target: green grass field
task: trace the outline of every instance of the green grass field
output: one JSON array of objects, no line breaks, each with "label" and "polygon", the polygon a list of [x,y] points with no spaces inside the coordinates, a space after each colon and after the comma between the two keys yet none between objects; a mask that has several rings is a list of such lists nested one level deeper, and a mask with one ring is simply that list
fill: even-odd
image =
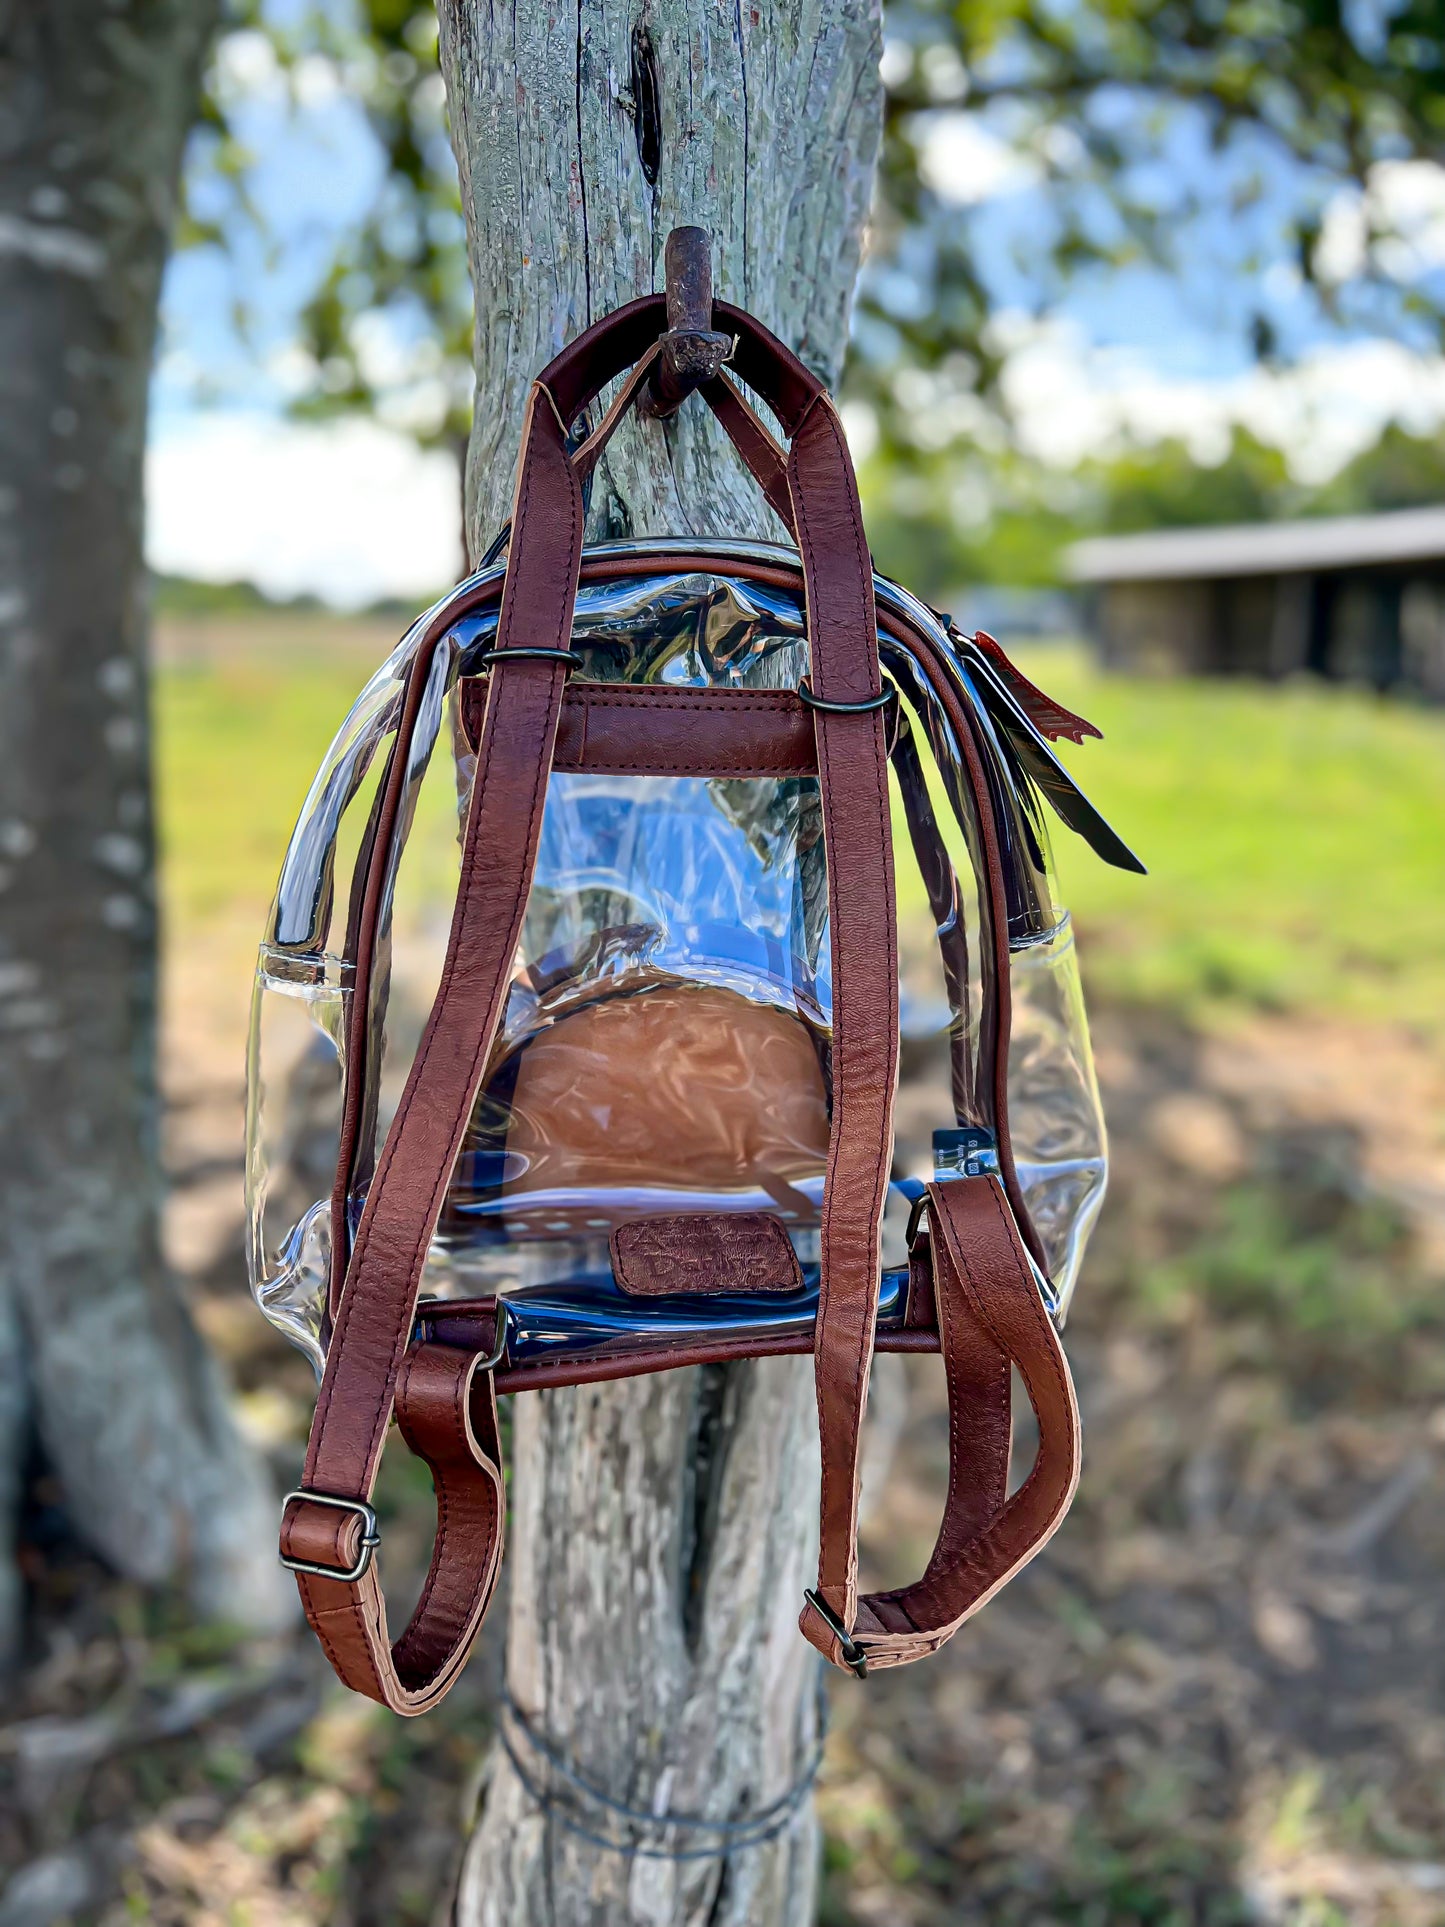
[{"label": "green grass field", "polygon": [[157,777],[167,911],[181,933],[217,915],[254,905],[258,933],[285,846],[313,773],[361,680],[336,663],[234,661],[160,668],[156,680]]},{"label": "green grass field", "polygon": [[[163,858],[163,894],[172,936],[179,941],[219,920],[249,919],[258,940],[289,836],[321,759],[355,698],[397,638],[386,628],[320,616],[298,623],[265,617],[227,621],[205,651],[180,656],[162,644],[154,684],[158,802]],[[434,833],[418,839],[429,858],[422,884],[442,891],[451,775],[440,758],[424,791],[422,809]],[[363,811],[353,807],[347,818],[354,839]]]},{"label": "green grass field", "polygon": [[[1438,1052],[1445,1039],[1445,717],[1342,690],[1109,679],[1065,649],[1036,649],[1022,659],[1031,676],[1103,727],[1107,741],[1064,752],[1091,794],[1151,868],[1144,879],[1107,870],[1062,828],[1054,838],[1095,986],[1168,1012],[1110,1014],[1099,1028],[1117,1182],[1071,1325],[1092,1394],[1085,1484],[1074,1516],[1047,1558],[931,1672],[889,1675],[892,1706],[840,1710],[821,1809],[829,1843],[822,1919],[843,1924],[886,1917],[1154,1923],[1251,1919],[1258,1867],[1296,1884],[1295,1927],[1424,1922],[1412,1874],[1442,1859],[1437,1741],[1427,1679],[1442,1534],[1428,1450],[1445,1387],[1438,1270],[1422,1265],[1399,1201],[1361,1188],[1374,1112],[1346,1133],[1224,1105],[1241,1141],[1238,1172],[1194,1167],[1159,1137],[1160,1102],[1195,1095],[1220,1112],[1220,1090],[1192,1070],[1190,1025],[1272,1007],[1362,1026],[1350,1057],[1366,1080],[1403,1052],[1374,1025],[1406,1021]],[[321,755],[388,641],[321,620],[283,640],[265,617],[203,651],[161,650],[155,700],[170,947],[237,982],[236,1010],[287,837]],[[323,1709],[290,1764],[238,1765],[223,1851],[243,1836],[267,1895],[312,1878],[393,1896],[415,1866],[396,1847],[438,1781],[468,1769],[487,1725],[465,1683],[438,1728],[415,1721],[404,1744],[350,1731],[346,1801],[303,1854],[270,1842],[268,1797],[293,1812],[335,1787],[333,1714]],[[936,1521],[943,1485],[944,1411],[910,1378],[910,1415],[878,1540]],[[190,1750],[170,1750],[130,1802],[148,1814],[172,1788],[214,1787],[217,1729],[202,1726]],[[429,794],[420,894],[441,899],[452,804],[445,756]],[[429,1499],[390,1456],[387,1532],[420,1548],[432,1527]],[[1383,1508],[1406,1492],[1388,1554],[1340,1552],[1347,1532],[1392,1530]],[[1280,1658],[1279,1613],[1293,1637],[1318,1643],[1323,1659]],[[921,920],[922,890],[903,863],[902,902]],[[1321,1752],[1303,1710],[1318,1702],[1330,1715]],[[237,1367],[268,1398],[272,1359]],[[223,1039],[222,1074],[233,1090],[240,1040]],[[1334,1904],[1372,1880],[1380,1905]],[[378,1789],[396,1810],[377,1823]]]},{"label": "green grass field", "polygon": [[[1166,1003],[1193,1017],[1240,1007],[1310,1010],[1406,1023],[1438,1036],[1445,1026],[1445,715],[1347,690],[1215,682],[1145,682],[1099,674],[1078,651],[1042,647],[1020,655],[1030,675],[1104,729],[1106,741],[1063,751],[1089,793],[1150,867],[1145,879],[1106,869],[1060,825],[1055,840],[1066,900],[1078,916],[1089,974],[1112,994]],[[267,644],[264,618],[257,621],[255,644],[181,661],[162,659],[155,689],[166,904],[176,938],[216,918],[250,915],[258,934],[288,834],[324,748],[380,653],[378,637],[344,647],[300,640],[282,650]],[[440,819],[449,807],[444,773],[427,805]]]},{"label": "green grass field", "polygon": [[1358,691],[1304,684],[1283,687],[1220,681],[1148,682],[1102,675],[1075,652],[1037,649],[1020,659],[1046,688],[1098,724],[1106,741],[1062,750],[1073,772],[1150,869],[1146,880],[1108,869],[1065,831],[1054,840],[1066,897],[1076,911],[1095,976],[1121,994],[1180,1005],[1192,1013],[1230,1005],[1318,1011],[1397,1021],[1445,1035],[1445,714]]}]

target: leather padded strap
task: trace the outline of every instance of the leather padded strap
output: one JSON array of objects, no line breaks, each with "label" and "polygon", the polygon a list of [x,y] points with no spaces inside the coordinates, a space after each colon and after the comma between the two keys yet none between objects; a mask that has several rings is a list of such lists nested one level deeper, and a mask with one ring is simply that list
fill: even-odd
[{"label": "leather padded strap", "polygon": [[[936,1650],[1045,1545],[1064,1518],[1077,1484],[1080,1462],[1079,1414],[1066,1358],[1040,1296],[1002,1187],[994,1178],[957,1179],[929,1186],[929,1241],[949,1402],[950,1456],[947,1498],[937,1544],[923,1577],[909,1587],[860,1599],[852,1633],[871,1670],[910,1663]],[[1038,1422],[1039,1442],[1034,1467],[1017,1491],[1007,1497],[1011,1365],[1018,1369]],[[829,1657],[846,1664],[837,1635],[810,1606],[803,1630]]]}]

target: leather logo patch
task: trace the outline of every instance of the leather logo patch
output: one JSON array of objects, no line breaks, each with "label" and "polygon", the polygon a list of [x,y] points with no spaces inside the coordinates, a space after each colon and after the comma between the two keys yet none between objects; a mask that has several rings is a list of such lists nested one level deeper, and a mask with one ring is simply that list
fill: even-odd
[{"label": "leather logo patch", "polygon": [[613,1272],[618,1285],[625,1293],[644,1296],[745,1293],[779,1293],[801,1290],[803,1282],[797,1258],[782,1222],[769,1214],[700,1213],[671,1215],[630,1221],[615,1228],[610,1241]]}]

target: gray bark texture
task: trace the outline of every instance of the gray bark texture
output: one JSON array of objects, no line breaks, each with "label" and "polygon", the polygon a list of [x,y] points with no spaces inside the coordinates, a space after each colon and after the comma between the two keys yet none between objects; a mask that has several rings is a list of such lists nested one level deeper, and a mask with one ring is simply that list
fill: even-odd
[{"label": "gray bark texture", "polygon": [[[119,1571],[149,1583],[186,1573],[199,1608],[245,1625],[274,1625],[287,1608],[271,1548],[273,1517],[262,1473],[234,1430],[221,1384],[161,1258],[155,1033],[157,943],[142,552],[142,459],[160,283],[216,0],[0,0],[0,1046],[0,1536],[12,1523],[22,1455],[34,1427],[78,1529]],[[0,1654],[15,1651],[18,1583],[0,1538]]]},{"label": "gray bark texture", "polygon": [[[678,0],[503,8],[478,0],[441,0],[442,46],[476,293],[477,408],[467,478],[472,553],[479,553],[510,510],[519,423],[529,380],[564,342],[614,306],[661,285],[663,246],[673,225],[698,224],[713,234],[716,291],[749,307],[831,382],[839,372],[881,129],[877,0]],[[594,1787],[635,1809],[735,1821],[779,1798],[802,1773],[816,1741],[815,1659],[795,1627],[815,1553],[818,1449],[808,1360],[766,1360],[516,1399],[507,1684],[530,1727]],[[500,1749],[462,1869],[459,1927],[796,1927],[814,1916],[817,1846],[810,1801],[773,1843],[688,1860],[631,1856],[590,1843],[533,1795]],[[632,420],[617,434],[593,489],[590,533],[780,533],[756,491],[694,400],[671,425]],[[571,1788],[566,1805],[586,1830],[618,1838],[604,1806]],[[674,1830],[644,1840],[696,1851],[715,1836]],[[536,1751],[517,1741],[533,1785],[558,1784]]]}]

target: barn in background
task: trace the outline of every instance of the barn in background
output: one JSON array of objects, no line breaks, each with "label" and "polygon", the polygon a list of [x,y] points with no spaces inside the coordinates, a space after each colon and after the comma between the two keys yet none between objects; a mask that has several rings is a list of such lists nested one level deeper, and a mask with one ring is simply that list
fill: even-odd
[{"label": "barn in background", "polygon": [[1087,591],[1088,622],[1106,663],[1140,672],[1281,676],[1303,670],[1383,688],[1405,686],[1435,700],[1445,700],[1445,506],[1365,516],[1161,531],[1081,541],[1066,554],[1067,577]]}]

